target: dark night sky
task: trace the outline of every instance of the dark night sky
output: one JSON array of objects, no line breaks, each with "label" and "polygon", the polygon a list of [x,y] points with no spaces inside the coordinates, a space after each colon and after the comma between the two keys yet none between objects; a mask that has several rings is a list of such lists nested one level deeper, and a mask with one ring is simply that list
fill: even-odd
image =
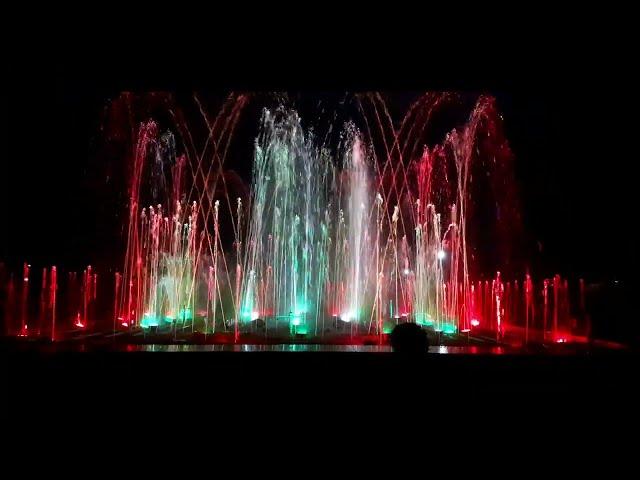
[{"label": "dark night sky", "polygon": [[10,61],[10,84],[4,103],[8,106],[2,119],[5,150],[3,164],[3,207],[8,209],[0,243],[0,259],[19,264],[23,259],[35,263],[81,265],[99,261],[99,249],[105,242],[103,215],[115,215],[94,187],[92,155],[104,104],[122,90],[224,91],[230,89],[344,91],[374,89],[391,91],[441,89],[484,91],[495,95],[504,117],[506,132],[516,158],[516,170],[526,232],[543,246],[542,264],[568,275],[586,275],[591,278],[630,277],[638,265],[637,234],[626,225],[632,218],[633,176],[630,163],[628,123],[624,115],[633,100],[624,94],[624,86],[583,75],[593,66],[541,61],[485,65],[480,69],[475,62],[457,69],[429,69],[407,62],[401,76],[379,66],[353,65],[346,61],[322,69],[304,62],[277,65],[252,57],[232,60],[230,55],[216,61],[214,66],[195,62],[195,67],[180,68],[164,63],[115,61],[113,55],[88,61],[80,56],[53,54],[32,58],[18,55]]}]

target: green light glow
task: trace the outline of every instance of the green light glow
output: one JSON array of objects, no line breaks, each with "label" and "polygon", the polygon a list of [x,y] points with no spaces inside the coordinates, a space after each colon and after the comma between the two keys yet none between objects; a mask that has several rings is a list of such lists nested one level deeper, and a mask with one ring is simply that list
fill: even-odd
[{"label": "green light glow", "polygon": [[435,330],[438,331],[442,331],[443,334],[450,335],[454,334],[457,332],[457,328],[455,324],[451,323],[442,323],[440,328]]},{"label": "green light glow", "polygon": [[144,328],[154,327],[155,326],[159,326],[160,322],[158,318],[156,316],[145,313],[140,323],[141,327]]},{"label": "green light glow", "polygon": [[386,334],[390,334],[396,326],[395,323],[386,321],[388,322],[384,322],[383,327],[383,333]]},{"label": "green light glow", "polygon": [[294,316],[301,316],[307,313],[307,306],[305,302],[299,301],[294,310]]},{"label": "green light glow", "polygon": [[176,320],[181,321],[192,321],[194,317],[192,309],[188,307],[179,310],[179,313],[177,317],[170,313],[163,316],[154,315],[149,313],[145,313],[139,325],[143,328],[155,327],[159,326],[164,323],[174,323]]},{"label": "green light glow", "polygon": [[[290,317],[290,325],[297,327],[303,325],[306,314],[307,309],[306,304],[302,303],[298,305],[290,311],[289,319]],[[294,311],[296,313],[290,313]]]},{"label": "green light glow", "polygon": [[301,302],[290,311],[289,320],[290,334],[295,335],[306,335],[308,332],[308,327],[306,323],[306,304],[303,302]]},{"label": "green light glow", "polygon": [[300,325],[295,327],[295,331],[294,329],[296,335],[307,335],[308,331],[308,326],[306,325]]},{"label": "green light glow", "polygon": [[182,321],[187,320],[193,320],[193,312],[191,308],[185,307],[187,308],[181,308],[179,312],[178,319]]},{"label": "green light glow", "polygon": [[434,321],[428,314],[419,312],[415,314],[415,318],[416,324],[420,325],[421,326],[432,326],[434,325]]},{"label": "green light glow", "polygon": [[455,325],[451,324],[444,324],[443,327],[443,332],[446,334],[454,334],[457,332],[457,328]]}]

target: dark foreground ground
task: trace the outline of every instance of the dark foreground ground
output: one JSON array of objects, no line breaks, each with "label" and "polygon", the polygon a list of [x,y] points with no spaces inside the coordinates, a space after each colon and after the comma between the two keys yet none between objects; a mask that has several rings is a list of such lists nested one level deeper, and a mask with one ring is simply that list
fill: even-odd
[{"label": "dark foreground ground", "polygon": [[[202,351],[207,345],[184,351],[167,344],[151,352],[148,344],[128,349],[57,349],[4,347],[0,352],[0,412],[3,438],[34,461],[33,450],[52,452],[65,469],[76,469],[81,459],[93,458],[101,468],[116,462],[163,469],[170,467],[183,472],[185,467],[204,470],[227,468],[234,472],[301,463],[301,474],[328,462],[339,466],[347,460],[358,467],[383,468],[393,474],[412,464],[428,470],[439,467],[450,470],[465,464],[492,468],[509,459],[551,466],[556,463],[590,465],[593,459],[629,457],[624,449],[634,449],[640,415],[638,387],[640,356],[630,351],[592,350],[562,350],[544,353],[438,353],[439,347],[422,357],[406,357],[391,352],[311,351]],[[469,463],[470,455],[481,457],[480,463]]]},{"label": "dark foreground ground", "polygon": [[636,352],[626,351],[562,349],[550,352],[489,354],[486,350],[444,352],[436,347],[423,357],[405,357],[391,352],[345,351],[292,351],[290,346],[282,351],[202,351],[202,347],[186,352],[140,345],[130,349],[57,349],[20,348],[4,345],[0,357],[4,407],[2,413],[20,412],[29,417],[53,418],[62,414],[102,418],[114,415],[140,418],[150,415],[181,419],[216,418],[222,421],[239,422],[276,415],[294,421],[314,422],[325,416],[351,421],[355,418],[378,420],[400,413],[414,412],[418,416],[428,413],[472,420],[516,412],[524,417],[539,415],[562,422],[587,422],[603,414],[637,414],[640,358]]}]

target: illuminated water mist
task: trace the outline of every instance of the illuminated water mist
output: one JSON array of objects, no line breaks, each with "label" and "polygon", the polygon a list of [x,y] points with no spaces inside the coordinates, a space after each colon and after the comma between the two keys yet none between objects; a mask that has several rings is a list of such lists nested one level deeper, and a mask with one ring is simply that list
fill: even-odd
[{"label": "illuminated water mist", "polygon": [[[503,280],[501,272],[483,272],[479,265],[482,255],[476,247],[477,233],[492,227],[479,221],[477,195],[489,195],[499,208],[508,205],[508,183],[494,175],[511,158],[493,99],[481,95],[464,121],[429,145],[423,138],[434,116],[457,98],[450,94],[429,93],[417,98],[399,124],[394,123],[380,94],[355,96],[359,114],[330,128],[338,133],[336,142],[319,135],[286,101],[262,110],[253,150],[251,181],[245,186],[227,166],[237,123],[251,97],[232,94],[211,119],[195,96],[206,130],[204,141],[196,141],[186,121],[171,107],[172,127],[164,130],[154,119],[139,123],[131,151],[125,255],[121,270],[114,275],[113,330],[139,329],[178,333],[186,330],[207,335],[228,334],[237,342],[242,335],[325,338],[329,341],[336,336],[376,336],[380,341],[399,322],[415,322],[442,335],[466,334],[472,330],[488,332],[500,341],[509,329],[524,328],[523,342],[561,338],[569,317],[568,285],[559,277],[535,284],[528,274],[522,283]],[[70,278],[65,291],[77,293],[65,318],[56,317],[60,274],[54,266],[42,274],[39,327],[49,331],[53,340],[61,322],[85,329],[92,321],[98,276],[88,266],[80,280]],[[30,266],[24,265],[22,288],[11,279],[8,298],[21,335],[29,335],[27,301]]]},{"label": "illuminated water mist", "polygon": [[[383,120],[386,110],[374,100],[377,122],[383,132],[384,148],[374,145],[370,132],[364,133],[352,123],[343,124],[339,145],[330,147],[314,136],[294,110],[283,107],[263,111],[259,134],[255,141],[252,181],[248,198],[233,197],[226,188],[223,164],[235,122],[246,99],[239,96],[228,103],[210,128],[204,153],[177,155],[173,133],[159,133],[157,124],[151,121],[141,124],[133,157],[127,253],[123,272],[116,280],[116,318],[121,325],[151,327],[196,325],[201,319],[204,332],[233,331],[236,337],[245,332],[318,336],[340,332],[381,335],[399,322],[413,321],[445,333],[467,332],[478,317],[476,291],[470,279],[466,224],[470,165],[477,146],[476,131],[492,105],[490,99],[480,98],[467,123],[458,131],[451,131],[440,145],[416,153],[415,123],[426,123],[429,116],[405,120],[399,130]],[[161,180],[164,203],[141,208],[142,187],[150,169]],[[224,244],[220,233],[221,207],[233,227],[234,245]],[[426,109],[434,109],[444,96],[419,101],[432,103]]]}]

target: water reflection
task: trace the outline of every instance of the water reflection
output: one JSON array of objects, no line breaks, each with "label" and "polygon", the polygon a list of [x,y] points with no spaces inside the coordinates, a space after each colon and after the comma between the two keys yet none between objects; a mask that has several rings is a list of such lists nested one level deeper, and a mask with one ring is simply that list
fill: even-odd
[{"label": "water reflection", "polygon": [[[385,353],[393,351],[389,345],[333,345],[311,344],[270,344],[266,345],[254,344],[212,344],[208,345],[174,344],[168,345],[156,344],[148,345],[127,345],[127,351],[153,352],[340,352],[373,353]],[[430,354],[505,354],[503,347],[491,346],[482,347],[476,346],[432,346],[428,349]]]}]

